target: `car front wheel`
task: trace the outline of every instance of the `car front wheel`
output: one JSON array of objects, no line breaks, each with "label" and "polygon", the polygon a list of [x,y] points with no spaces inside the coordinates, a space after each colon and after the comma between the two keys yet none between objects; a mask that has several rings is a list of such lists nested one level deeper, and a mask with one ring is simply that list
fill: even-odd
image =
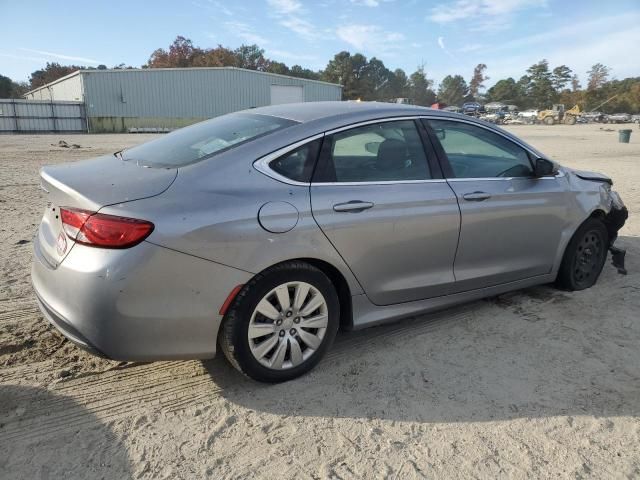
[{"label": "car front wheel", "polygon": [[241,291],[225,316],[219,338],[222,349],[232,365],[254,380],[266,382],[280,382],[293,379],[309,371],[320,361],[333,342],[339,325],[339,301],[334,287],[330,280],[322,271],[307,263],[294,261],[277,265],[256,276]]},{"label": "car front wheel", "polygon": [[572,291],[587,289],[595,284],[603,268],[606,259],[609,242],[607,229],[601,221],[591,217],[579,227],[566,248],[556,282],[557,286],[563,289]]}]

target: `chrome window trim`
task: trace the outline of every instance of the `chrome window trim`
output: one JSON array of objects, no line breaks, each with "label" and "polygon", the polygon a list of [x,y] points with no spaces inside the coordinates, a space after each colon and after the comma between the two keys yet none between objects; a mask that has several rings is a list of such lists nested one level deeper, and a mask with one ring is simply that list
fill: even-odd
[{"label": "chrome window trim", "polygon": [[435,120],[453,122],[463,123],[478,127],[494,133],[515,144],[522,148],[526,151],[531,154],[535,157],[538,157],[538,154],[525,145],[495,129],[490,126],[471,121],[464,119],[453,119],[444,117],[432,116],[427,116],[423,115],[418,118],[423,118],[427,120]]},{"label": "chrome window trim", "polygon": [[[534,156],[538,156],[538,154],[519,142],[488,126],[464,119],[455,119],[424,115],[414,115],[412,116],[388,117],[360,122],[337,128],[309,137],[279,149],[255,161],[253,165],[256,170],[273,179],[294,186],[353,186],[407,184],[438,183],[476,181],[500,181],[520,179],[532,179],[536,177],[490,177],[435,179],[409,180],[385,181],[341,182],[298,182],[276,172],[269,167],[270,162],[308,143],[332,134],[368,125],[397,121],[416,120],[420,119],[449,121],[470,124],[484,129],[499,135],[517,145]],[[560,170],[557,175],[537,178],[539,180],[552,180],[566,176]]]},{"label": "chrome window trim", "polygon": [[333,134],[352,129],[374,124],[391,122],[396,121],[416,120],[422,117],[415,115],[413,116],[391,117],[387,117],[379,119],[364,121],[333,129],[324,133],[327,135],[333,135]]},{"label": "chrome window trim", "polygon": [[449,182],[455,182],[478,181],[503,181],[510,180],[508,181],[517,180],[554,180],[565,176],[563,172],[559,171],[556,175],[552,176],[536,177],[484,177],[462,178],[451,178],[446,180]]},{"label": "chrome window trim", "polygon": [[[378,185],[391,185],[435,183],[446,183],[446,179],[421,179],[419,180],[401,180],[348,182],[312,182],[311,186],[355,186]],[[421,117],[417,115],[411,116],[387,117],[379,119],[364,121],[337,128],[325,132],[325,135],[332,135],[341,132],[369,125],[399,121],[415,121]]]},{"label": "chrome window trim", "polygon": [[437,183],[446,183],[446,179],[426,179],[422,180],[408,180],[386,181],[373,181],[351,182],[315,182],[311,183],[311,186],[353,186],[376,185],[414,184]]},{"label": "chrome window trim", "polygon": [[[530,148],[518,141],[489,126],[484,125],[464,119],[458,119],[444,118],[436,116],[423,116],[418,117],[428,120],[437,120],[464,123],[482,128],[496,134],[517,145],[533,156],[538,158],[538,153],[534,152]],[[450,182],[470,181],[491,180],[508,180],[530,178],[535,178],[539,180],[551,180],[565,176],[563,172],[559,171],[556,175],[552,176],[539,177],[487,177],[465,178],[454,178],[446,179]]]}]

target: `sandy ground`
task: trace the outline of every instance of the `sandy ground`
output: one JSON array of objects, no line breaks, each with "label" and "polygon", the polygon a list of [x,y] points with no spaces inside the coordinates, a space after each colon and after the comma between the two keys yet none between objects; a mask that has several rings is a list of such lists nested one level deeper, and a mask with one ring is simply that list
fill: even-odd
[{"label": "sandy ground", "polygon": [[[35,306],[29,281],[32,240],[45,203],[36,176],[41,165],[87,158],[144,141],[148,136],[125,135],[41,136],[0,136],[0,478],[283,478],[530,478],[640,478],[640,225],[640,131],[634,129],[630,145],[617,143],[617,131],[605,132],[600,125],[552,126],[517,126],[510,129],[567,166],[604,172],[611,176],[633,215],[621,233],[620,243],[628,249],[629,276],[620,276],[607,264],[598,285],[585,292],[566,293],[544,286],[504,295],[436,314],[364,331],[341,334],[329,355],[310,375],[286,384],[270,386],[248,381],[228,366],[221,356],[211,361],[122,364],[93,358],[67,342],[45,322]],[[62,139],[82,146],[74,150],[51,146]]]}]

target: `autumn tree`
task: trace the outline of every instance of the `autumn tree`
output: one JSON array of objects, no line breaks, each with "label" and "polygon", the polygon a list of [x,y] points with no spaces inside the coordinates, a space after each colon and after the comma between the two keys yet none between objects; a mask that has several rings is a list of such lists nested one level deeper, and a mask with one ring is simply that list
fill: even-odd
[{"label": "autumn tree", "polygon": [[474,69],[473,75],[470,81],[469,86],[469,94],[473,99],[477,100],[479,95],[479,91],[484,88],[484,82],[489,79],[484,73],[487,68],[486,64],[478,64]]},{"label": "autumn tree", "polygon": [[154,51],[151,55],[147,64],[151,68],[183,68],[193,66],[194,59],[202,54],[202,50],[194,46],[191,40],[181,36],[177,36],[173,43],[169,47],[168,51],[161,48]]},{"label": "autumn tree", "polygon": [[54,62],[51,63],[47,62],[45,68],[37,70],[31,73],[30,78],[30,88],[34,89],[59,79],[76,71],[88,68],[83,66],[73,65],[64,66]]},{"label": "autumn tree", "polygon": [[577,74],[574,74],[571,79],[571,88],[572,92],[576,92],[580,90],[581,89],[581,85],[578,77]]},{"label": "autumn tree", "polygon": [[601,87],[607,82],[609,75],[609,68],[604,65],[600,63],[595,63],[587,73],[588,75],[587,90],[591,91]]}]

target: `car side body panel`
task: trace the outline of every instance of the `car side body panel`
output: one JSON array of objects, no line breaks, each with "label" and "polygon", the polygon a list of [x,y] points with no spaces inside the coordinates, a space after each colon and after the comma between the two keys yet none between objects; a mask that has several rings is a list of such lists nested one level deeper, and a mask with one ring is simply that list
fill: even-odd
[{"label": "car side body panel", "polygon": [[[502,129],[461,115],[402,105],[364,105],[344,102],[334,105],[278,106],[252,110],[263,115],[277,115],[305,122],[234,148],[199,163],[161,173],[144,175],[160,179],[146,198],[122,196],[121,202],[104,190],[106,200],[94,203],[99,212],[153,221],[155,229],[145,241],[127,250],[107,250],[76,244],[54,270],[45,263],[36,238],[32,279],[44,313],[52,322],[65,322],[64,334],[111,357],[124,360],[151,360],[181,358],[209,358],[215,353],[218,330],[222,318],[219,309],[236,286],[250,281],[256,274],[276,264],[293,259],[312,259],[330,264],[344,277],[350,293],[355,329],[554,280],[567,244],[580,224],[597,210],[607,215],[615,205],[608,182],[587,180],[562,167],[556,180],[539,179],[540,185],[554,181],[559,192],[564,192],[565,204],[561,206],[544,199],[544,193],[529,185],[534,194],[528,209],[538,205],[562,227],[559,237],[539,237],[538,242],[550,242],[534,256],[544,269],[521,267],[531,276],[511,282],[504,272],[494,272],[501,283],[487,288],[468,283],[461,292],[451,291],[452,248],[447,244],[457,241],[448,222],[457,216],[453,193],[447,183],[421,184],[426,188],[449,189],[450,195],[440,190],[421,198],[436,201],[429,206],[416,204],[416,190],[393,189],[391,201],[375,200],[388,207],[370,210],[374,225],[348,235],[342,229],[351,222],[343,220],[329,227],[326,236],[318,224],[336,201],[348,198],[344,192],[328,189],[314,219],[312,212],[312,190],[321,186],[277,180],[254,167],[256,161],[291,144],[349,125],[386,118],[437,116],[477,123],[502,134],[541,158],[542,154]],[[420,263],[412,265],[403,249],[418,250],[420,246],[395,219],[408,207],[411,230],[423,236],[429,234]],[[483,237],[469,237],[468,268],[482,270],[481,252]],[[368,289],[376,264],[381,270],[394,269],[391,276]],[[487,211],[472,221],[489,223],[498,230],[500,222]],[[514,250],[506,243],[502,243],[512,268],[518,268]],[[368,241],[374,242],[374,250],[358,257],[358,248]],[[504,184],[502,194],[517,192],[521,185]],[[82,170],[82,176],[101,175],[97,166]],[[329,239],[342,234],[346,248]],[[533,217],[532,224],[541,228],[545,223]],[[168,183],[173,182],[161,193],[157,185]],[[399,278],[403,269],[409,273],[406,279]],[[335,113],[318,117],[317,111]],[[375,242],[385,247],[375,252]],[[385,237],[375,238],[381,228]],[[512,241],[517,230],[508,231]],[[542,262],[543,252],[551,258]],[[481,245],[472,251],[474,241]]]}]

